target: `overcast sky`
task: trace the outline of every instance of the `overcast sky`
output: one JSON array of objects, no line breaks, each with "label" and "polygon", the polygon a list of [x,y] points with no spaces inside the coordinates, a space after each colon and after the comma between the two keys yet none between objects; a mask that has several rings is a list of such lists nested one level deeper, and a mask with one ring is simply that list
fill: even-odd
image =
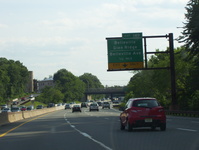
[{"label": "overcast sky", "polygon": [[[182,22],[185,22],[184,15],[186,13],[185,6],[189,0],[0,0],[0,56],[17,61],[18,60],[31,71],[34,73],[34,79],[41,80],[52,75],[63,68],[71,72],[77,77],[85,73],[90,73],[98,77],[102,84],[110,86],[117,85],[127,85],[133,73],[129,71],[121,71],[107,72],[108,67],[107,46],[106,37],[121,37],[123,33],[127,33],[142,32],[144,36],[159,35],[165,35],[169,33],[173,33],[176,39],[182,31],[181,27],[183,26]],[[156,49],[165,50],[168,45],[167,39],[154,39],[146,41],[148,50],[153,51]],[[175,41],[174,46],[177,47],[181,45]]]}]

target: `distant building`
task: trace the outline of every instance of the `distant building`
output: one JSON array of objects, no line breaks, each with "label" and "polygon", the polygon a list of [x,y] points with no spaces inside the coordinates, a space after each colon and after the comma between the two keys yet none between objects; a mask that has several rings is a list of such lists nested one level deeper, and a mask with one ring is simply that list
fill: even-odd
[{"label": "distant building", "polygon": [[49,78],[47,79],[42,80],[38,81],[37,82],[37,92],[41,92],[43,88],[44,89],[46,86],[50,86],[53,87],[55,85],[53,79],[54,78]]}]

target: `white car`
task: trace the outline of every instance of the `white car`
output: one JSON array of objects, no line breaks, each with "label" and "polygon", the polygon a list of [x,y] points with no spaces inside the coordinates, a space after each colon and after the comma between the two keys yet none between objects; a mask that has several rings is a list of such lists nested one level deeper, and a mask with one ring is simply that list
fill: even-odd
[{"label": "white car", "polygon": [[96,103],[91,103],[89,107],[89,111],[95,110],[99,111],[99,105]]},{"label": "white car", "polygon": [[3,110],[2,108],[2,112],[11,112],[10,108],[4,108]]}]

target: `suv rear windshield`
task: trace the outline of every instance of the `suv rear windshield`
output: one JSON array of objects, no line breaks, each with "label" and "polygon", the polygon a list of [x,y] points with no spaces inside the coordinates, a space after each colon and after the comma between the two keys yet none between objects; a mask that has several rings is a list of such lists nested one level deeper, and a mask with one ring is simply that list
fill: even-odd
[{"label": "suv rear windshield", "polygon": [[97,104],[90,104],[90,106],[97,106]]},{"label": "suv rear windshield", "polygon": [[135,100],[133,103],[133,107],[149,107],[150,108],[160,106],[160,104],[156,101],[158,100]]}]

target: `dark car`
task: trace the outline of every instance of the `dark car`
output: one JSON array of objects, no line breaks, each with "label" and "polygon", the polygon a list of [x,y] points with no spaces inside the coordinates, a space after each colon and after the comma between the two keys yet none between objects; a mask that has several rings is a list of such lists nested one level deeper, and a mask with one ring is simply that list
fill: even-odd
[{"label": "dark car", "polygon": [[0,106],[0,110],[5,109],[3,108],[7,108],[9,107],[5,104],[1,105]]},{"label": "dark car", "polygon": [[156,130],[154,129],[159,126],[162,131],[166,130],[166,116],[163,108],[155,98],[131,98],[126,104],[125,109],[123,109],[123,111],[120,115],[120,120],[121,130],[124,130],[126,126],[128,131],[132,131],[133,128],[142,127],[151,127],[152,130]]},{"label": "dark car", "polygon": [[72,110],[72,112],[78,111],[81,112],[81,108],[80,105],[73,105]]},{"label": "dark car", "polygon": [[31,111],[29,110],[34,110],[34,106],[30,105],[32,106],[28,106],[27,109],[27,110]]},{"label": "dark car", "polygon": [[81,104],[81,108],[84,107],[88,108],[87,107],[87,103],[86,102],[82,102]]},{"label": "dark car", "polygon": [[97,104],[100,106],[102,106],[102,102],[98,101]]},{"label": "dark car", "polygon": [[71,108],[70,104],[66,104],[65,107],[65,109],[71,109]]},{"label": "dark car", "polygon": [[49,103],[47,107],[48,108],[55,107],[55,104],[53,103]]},{"label": "dark car", "polygon": [[113,100],[112,103],[115,104],[119,104],[119,101],[117,100]]},{"label": "dark car", "polygon": [[39,105],[35,108],[38,109],[43,109],[44,108],[43,105]]}]

